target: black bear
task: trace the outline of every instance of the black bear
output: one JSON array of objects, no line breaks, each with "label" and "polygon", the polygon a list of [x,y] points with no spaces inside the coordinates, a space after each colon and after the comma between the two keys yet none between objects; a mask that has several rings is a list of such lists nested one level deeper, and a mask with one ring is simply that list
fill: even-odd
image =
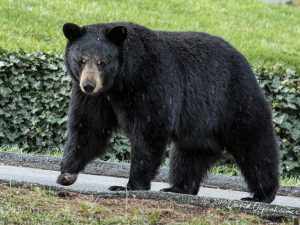
[{"label": "black bear", "polygon": [[[61,174],[56,181],[63,185],[69,185],[75,182],[78,174],[94,158],[104,153],[109,139],[114,130],[121,128],[132,142],[130,176],[127,186],[128,190],[149,190],[152,182],[162,161],[166,146],[171,141],[175,146],[170,157],[170,187],[162,191],[191,194],[196,195],[202,180],[213,163],[219,158],[224,149],[233,156],[239,166],[253,196],[243,200],[266,202],[270,204],[274,199],[279,185],[278,178],[278,147],[272,124],[270,109],[247,60],[227,42],[220,38],[201,32],[177,32],[155,31],[133,23],[120,23],[98,24],[81,27],[75,24],[68,23],[63,26],[63,32],[68,41],[65,54],[65,63],[67,71],[72,78],[72,88],[68,124],[68,137],[61,165]],[[125,187],[112,186],[109,190],[124,190]]]}]

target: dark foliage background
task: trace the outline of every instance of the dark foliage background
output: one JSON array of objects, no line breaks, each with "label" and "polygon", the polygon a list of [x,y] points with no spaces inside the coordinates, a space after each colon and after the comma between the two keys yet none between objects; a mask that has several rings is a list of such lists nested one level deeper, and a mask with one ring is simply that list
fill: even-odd
[{"label": "dark foliage background", "polygon": [[[66,126],[68,105],[70,89],[70,81],[66,73],[63,62],[63,56],[46,53],[40,53],[28,54],[24,52],[12,53],[5,52],[0,54],[0,144],[3,146],[14,145],[29,151],[54,151],[58,149],[62,149],[66,136]],[[300,175],[300,77],[291,69],[283,69],[281,65],[276,65],[270,69],[260,68],[256,70],[258,81],[265,92],[266,96],[272,107],[274,124],[280,145],[282,170],[285,174],[289,174]],[[116,134],[111,141],[112,144],[106,156],[107,159],[124,160],[129,159],[130,144],[127,138],[120,134]]]}]

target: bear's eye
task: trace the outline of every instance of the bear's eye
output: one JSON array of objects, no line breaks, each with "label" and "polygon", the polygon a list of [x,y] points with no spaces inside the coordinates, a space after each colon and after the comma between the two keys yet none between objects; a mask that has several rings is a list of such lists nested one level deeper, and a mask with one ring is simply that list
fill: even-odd
[{"label": "bear's eye", "polygon": [[106,65],[107,64],[102,61],[98,61],[97,64],[102,67],[105,67]]},{"label": "bear's eye", "polygon": [[80,59],[78,62],[79,65],[84,65],[85,64],[85,60],[84,59]]}]

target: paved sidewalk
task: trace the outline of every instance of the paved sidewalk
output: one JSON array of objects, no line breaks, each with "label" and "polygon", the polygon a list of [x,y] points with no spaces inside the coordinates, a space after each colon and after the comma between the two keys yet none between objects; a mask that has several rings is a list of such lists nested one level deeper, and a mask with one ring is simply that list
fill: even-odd
[{"label": "paved sidewalk", "polygon": [[[45,170],[60,171],[61,158],[57,157],[43,155],[29,154],[23,154],[4,152],[0,152],[0,164],[9,166],[26,167],[41,169]],[[107,162],[99,160],[95,160],[88,164],[84,171],[85,174],[98,175],[113,177],[128,178],[130,170],[130,163],[117,163]],[[248,188],[242,177],[234,176],[217,175],[209,174],[203,181],[202,185],[209,188],[213,188],[246,192],[248,191]],[[290,196],[300,198],[300,187],[280,185],[279,189],[277,194],[283,196]],[[169,168],[160,168],[156,176],[155,181],[160,182],[168,182],[168,178]]]},{"label": "paved sidewalk", "polygon": [[[0,180],[8,180],[20,182],[36,183],[42,185],[60,187],[63,187],[57,184],[56,183],[56,179],[59,174],[58,171],[45,170],[22,167],[0,165]],[[127,179],[123,178],[119,178],[107,176],[92,175],[86,174],[80,174],[75,184],[64,188],[71,190],[78,191],[95,191],[102,192],[106,191],[111,186],[116,185],[123,186],[127,183]],[[225,198],[231,200],[239,200],[240,198],[249,196],[249,194],[245,192],[238,191],[234,191],[218,189],[211,188],[201,187],[198,195],[206,197]],[[284,206],[296,207],[300,208],[300,198],[292,197],[281,196],[277,196],[272,204]],[[158,182],[153,182],[151,190],[157,191],[163,188],[168,187],[168,183]]]}]

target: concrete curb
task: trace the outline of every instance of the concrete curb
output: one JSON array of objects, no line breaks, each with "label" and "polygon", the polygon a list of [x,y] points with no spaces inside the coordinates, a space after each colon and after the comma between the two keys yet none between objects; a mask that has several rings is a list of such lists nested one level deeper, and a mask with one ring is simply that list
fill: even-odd
[{"label": "concrete curb", "polygon": [[[57,157],[47,156],[41,155],[23,154],[3,152],[0,152],[0,163],[11,166],[18,166],[36,168],[42,169],[60,171],[60,166],[61,158]],[[110,176],[128,178],[129,174],[130,165],[125,163],[113,163],[96,160],[88,165],[85,170],[84,173],[88,174]],[[219,175],[210,175],[203,181],[202,186],[224,189],[227,189],[239,191],[243,191],[247,192],[248,190],[243,178],[239,177]],[[288,186],[280,186],[278,193],[278,195],[300,197],[300,187]],[[161,168],[154,181],[168,182],[168,172],[169,170],[165,168]]]},{"label": "concrete curb", "polygon": [[[262,203],[241,201],[239,200],[231,200],[219,198],[203,197],[171,193],[156,192],[148,191],[144,191],[116,192],[99,192],[83,191],[82,194],[96,195],[103,198],[124,198],[126,197],[143,199],[162,200],[174,201],[180,204],[188,204],[195,205],[206,208],[223,208],[229,210],[233,210],[237,211],[262,216],[260,217],[275,218],[289,218],[300,217],[300,208],[279,206],[280,205],[273,205]],[[0,180],[0,184],[8,184],[13,187],[25,187],[36,186],[56,191],[73,191],[63,187],[59,188],[52,186],[48,186],[23,182],[18,182],[6,180]]]}]

